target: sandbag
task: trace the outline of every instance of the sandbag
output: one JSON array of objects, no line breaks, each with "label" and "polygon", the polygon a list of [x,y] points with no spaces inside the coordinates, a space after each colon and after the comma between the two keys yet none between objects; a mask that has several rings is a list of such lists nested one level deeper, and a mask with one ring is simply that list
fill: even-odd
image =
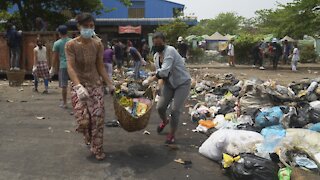
[{"label": "sandbag", "polygon": [[278,178],[278,173],[279,169],[278,165],[270,160],[259,157],[252,154],[240,154],[241,159],[233,164],[230,169],[229,172],[231,175],[232,179],[237,180],[277,180]]},{"label": "sandbag", "polygon": [[263,136],[260,134],[256,132],[240,130],[220,129],[212,134],[201,146],[199,149],[199,153],[206,157],[215,161],[219,161],[222,160],[222,153],[226,153],[230,155],[237,155],[241,153],[253,153],[255,150],[255,144],[263,142]]}]

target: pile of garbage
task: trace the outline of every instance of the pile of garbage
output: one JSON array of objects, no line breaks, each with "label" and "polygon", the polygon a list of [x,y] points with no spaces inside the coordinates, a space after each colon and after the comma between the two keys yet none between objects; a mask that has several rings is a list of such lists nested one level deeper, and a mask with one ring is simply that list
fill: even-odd
[{"label": "pile of garbage", "polygon": [[120,105],[124,107],[133,117],[140,117],[145,114],[152,104],[152,100],[148,99],[149,98],[144,97],[145,92],[145,88],[140,84],[136,82],[132,81],[133,82],[126,82],[122,83],[118,89],[116,90],[115,95],[116,99],[118,100]]},{"label": "pile of garbage", "polygon": [[257,79],[252,79],[243,81],[239,80],[232,74],[218,75],[211,75],[207,74],[200,82],[193,81],[190,99],[198,102],[188,110],[191,117],[191,121],[199,125],[192,131],[206,134],[208,138],[199,149],[199,153],[206,157],[222,164],[228,174],[235,179],[290,179],[290,174],[298,167],[313,173],[319,174],[320,166],[320,85],[319,87],[320,79],[305,79],[298,82],[293,82],[286,87],[278,84],[273,80],[264,81]]}]

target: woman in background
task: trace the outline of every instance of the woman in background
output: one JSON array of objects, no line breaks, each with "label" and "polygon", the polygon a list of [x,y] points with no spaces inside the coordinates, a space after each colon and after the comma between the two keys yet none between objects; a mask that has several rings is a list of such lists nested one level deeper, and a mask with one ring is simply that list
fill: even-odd
[{"label": "woman in background", "polygon": [[48,86],[50,77],[49,73],[49,69],[47,59],[47,52],[46,48],[43,44],[42,40],[41,39],[37,39],[37,45],[34,49],[34,63],[32,73],[33,71],[34,79],[34,91],[37,92],[38,92],[38,88],[39,78],[43,78],[44,80],[45,90],[42,92],[45,94],[49,93],[48,92]]}]

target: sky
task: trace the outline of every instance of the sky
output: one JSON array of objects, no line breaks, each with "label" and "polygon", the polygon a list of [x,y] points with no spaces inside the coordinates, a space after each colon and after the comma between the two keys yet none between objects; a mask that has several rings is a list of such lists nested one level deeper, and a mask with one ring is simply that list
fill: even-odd
[{"label": "sky", "polygon": [[254,12],[257,10],[264,9],[276,8],[277,1],[278,2],[283,4],[294,1],[292,0],[168,0],[170,1],[180,3],[185,5],[186,7],[185,11],[185,15],[189,15],[193,12],[195,16],[197,16],[199,20],[204,19],[214,18],[217,15],[222,12],[235,12],[239,15],[249,18],[255,16]]}]

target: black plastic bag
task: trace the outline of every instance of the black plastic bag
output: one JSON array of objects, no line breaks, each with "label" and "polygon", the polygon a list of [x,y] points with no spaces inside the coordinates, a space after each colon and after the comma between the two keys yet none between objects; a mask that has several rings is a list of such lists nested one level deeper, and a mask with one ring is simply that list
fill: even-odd
[{"label": "black plastic bag", "polygon": [[260,133],[261,131],[261,129],[252,125],[251,125],[248,123],[244,124],[241,124],[237,125],[236,129],[237,128],[239,130],[244,130],[256,132]]},{"label": "black plastic bag", "polygon": [[232,179],[237,180],[276,180],[278,179],[278,175],[279,166],[275,163],[270,160],[259,157],[252,154],[240,154],[240,157],[244,160],[242,163],[240,159],[240,161],[235,163],[231,166],[229,170],[231,174]]}]

